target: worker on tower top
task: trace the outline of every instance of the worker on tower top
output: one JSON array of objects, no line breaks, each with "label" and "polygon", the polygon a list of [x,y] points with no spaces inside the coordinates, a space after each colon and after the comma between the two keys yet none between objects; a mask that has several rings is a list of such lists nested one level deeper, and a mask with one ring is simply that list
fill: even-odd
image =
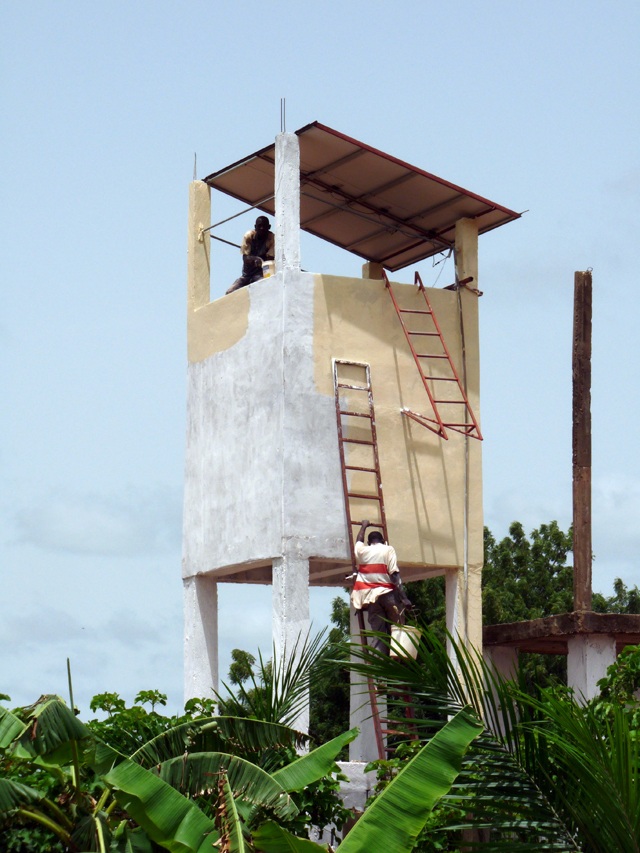
[{"label": "worker on tower top", "polygon": [[243,257],[243,267],[241,276],[237,279],[225,293],[228,294],[263,278],[262,263],[266,260],[273,260],[275,255],[275,240],[269,220],[266,216],[259,216],[256,220],[254,228],[245,233],[241,246],[241,253]]},{"label": "worker on tower top", "polygon": [[[381,532],[374,530],[369,534],[366,546],[364,542],[365,532],[370,525],[370,520],[363,520],[354,548],[357,567],[357,572],[351,595],[351,602],[356,610],[366,610],[371,631],[390,635],[390,624],[404,625],[404,609],[411,605],[402,589],[395,548],[385,543]],[[375,637],[372,646],[385,654],[389,654],[389,644],[381,637]]]}]

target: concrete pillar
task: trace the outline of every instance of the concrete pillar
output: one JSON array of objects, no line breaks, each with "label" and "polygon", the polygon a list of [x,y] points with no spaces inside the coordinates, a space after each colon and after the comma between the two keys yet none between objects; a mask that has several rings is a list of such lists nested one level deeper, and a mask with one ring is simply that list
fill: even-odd
[{"label": "concrete pillar", "polygon": [[[360,734],[349,746],[349,758],[351,762],[368,762],[379,758],[372,715],[367,679],[351,672],[350,679],[350,729],[357,726],[360,730]],[[350,632],[354,642],[359,641],[359,622],[355,610],[351,606],[350,613]],[[386,703],[381,699],[378,703],[378,710],[382,718],[386,717]],[[365,630],[370,629],[365,615]]]},{"label": "concrete pillar", "polygon": [[506,679],[510,679],[514,678],[517,672],[518,664],[518,652],[516,648],[505,646],[492,646],[484,649],[484,656],[485,660],[490,667]]},{"label": "concrete pillar", "polygon": [[471,287],[478,288],[478,226],[476,220],[464,218],[456,221],[455,232],[455,261],[456,277],[460,281],[472,275],[473,281],[469,283]]},{"label": "concrete pillar", "polygon": [[195,181],[190,184],[189,198],[187,264],[188,309],[190,313],[207,304],[210,300],[210,239],[209,232],[204,233],[203,229],[208,228],[211,223],[210,187],[202,181]]},{"label": "concrete pillar", "polygon": [[300,271],[300,160],[299,141],[296,133],[281,133],[276,138],[275,161],[275,214],[276,272],[293,271]]},{"label": "concrete pillar", "polygon": [[207,576],[192,576],[184,580],[184,695],[185,701],[191,698],[211,698],[218,685],[218,599],[217,584]]},{"label": "concrete pillar", "polygon": [[382,264],[377,262],[367,261],[362,267],[362,277],[366,279],[383,280],[383,272],[384,268]]},{"label": "concrete pillar", "polygon": [[[280,663],[288,662],[296,649],[300,650],[310,632],[309,597],[309,560],[290,553],[273,560],[272,569],[273,635],[275,659]],[[294,724],[295,728],[307,733],[309,725],[309,710],[308,701]]]},{"label": "concrete pillar", "polygon": [[[456,571],[448,571],[446,575],[446,598],[447,630],[460,642],[481,652],[482,648],[482,607],[481,580],[484,557],[481,460],[481,444],[476,438],[464,438],[461,444],[461,451],[464,455],[464,536],[460,546],[462,554],[462,568]],[[455,255],[456,277],[458,281],[473,276],[470,286],[476,288],[478,280],[478,228],[476,220],[462,219],[457,221],[455,231]],[[477,312],[469,310],[470,301],[478,298],[472,293],[462,290],[459,294],[459,306],[461,314],[460,332],[462,339],[463,361],[457,368],[465,390],[469,395],[469,384],[467,380],[467,341],[477,340],[478,334]],[[476,418],[479,418],[479,401],[469,398]],[[473,480],[470,475],[471,470],[475,471]]]},{"label": "concrete pillar", "polygon": [[616,645],[614,636],[599,634],[582,634],[568,638],[567,677],[567,685],[575,691],[576,700],[582,702],[590,700],[598,694],[597,682],[606,676],[607,668],[616,660]]},{"label": "concrete pillar", "polygon": [[[505,646],[491,646],[484,649],[484,659],[488,666],[497,674],[508,680],[515,680],[518,667],[518,652],[516,648]],[[505,729],[502,716],[498,713],[497,719],[486,719],[487,726],[497,735],[505,735]],[[489,685],[499,712],[502,710],[492,682]]]}]

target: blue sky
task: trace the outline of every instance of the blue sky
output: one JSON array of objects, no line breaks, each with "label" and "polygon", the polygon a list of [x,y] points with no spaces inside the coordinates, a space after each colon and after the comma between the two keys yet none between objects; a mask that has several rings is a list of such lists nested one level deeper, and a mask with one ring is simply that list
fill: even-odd
[{"label": "blue sky", "polygon": [[[71,658],[79,704],[98,691],[115,690],[130,699],[139,689],[161,688],[178,708],[182,691],[181,511],[185,416],[185,297],[187,196],[196,154],[199,178],[273,141],[280,128],[280,97],[286,97],[288,131],[317,120],[513,209],[528,211],[522,219],[480,238],[485,521],[496,536],[505,536],[512,519],[529,529],[555,518],[565,530],[571,522],[571,353],[574,270],[594,268],[593,441],[594,588],[609,594],[614,577],[639,583],[640,462],[635,435],[640,413],[635,380],[640,355],[636,257],[640,175],[638,136],[640,7],[635,2],[422,2],[228,3],[112,2],[104,5],[60,1],[4,4],[1,38],[3,299],[0,326],[4,401],[1,426],[0,609],[0,691],[25,704],[44,692],[66,693],[66,656]],[[228,586],[222,589],[221,634],[223,669],[231,647],[270,648],[270,591]],[[357,275],[360,260],[309,238],[303,241],[303,267],[317,271]],[[236,250],[215,246],[213,295],[218,296],[239,273]],[[454,272],[426,263],[420,268],[426,283],[449,284]],[[327,620],[332,592],[313,594],[315,624]],[[214,220],[240,209],[232,200],[213,195]],[[220,228],[219,235],[237,242],[251,216]],[[239,604],[248,620],[238,629]]]}]

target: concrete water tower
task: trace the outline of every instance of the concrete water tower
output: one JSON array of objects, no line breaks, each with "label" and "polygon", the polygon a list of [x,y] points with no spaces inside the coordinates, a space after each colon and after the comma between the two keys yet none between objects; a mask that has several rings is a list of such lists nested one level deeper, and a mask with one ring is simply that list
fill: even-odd
[{"label": "concrete water tower", "polygon": [[[209,695],[218,678],[217,637],[217,586],[221,583],[272,585],[275,653],[284,654],[309,627],[309,586],[342,586],[351,561],[336,413],[333,365],[335,359],[369,366],[377,430],[377,443],[389,541],[395,546],[404,581],[446,575],[447,628],[463,642],[482,648],[481,583],[483,532],[479,381],[477,235],[518,217],[515,213],[315,122],[294,133],[280,133],[275,143],[191,185],[188,256],[188,396],[183,565],[185,597],[185,697]],[[454,253],[457,286],[426,291],[478,426],[476,430],[433,430],[433,409],[384,277],[442,251]],[[276,275],[210,302],[211,187],[275,216]],[[360,279],[300,271],[300,228],[353,252],[366,260]],[[394,296],[408,309],[423,297],[410,274],[391,276]],[[347,478],[352,483],[363,474],[351,471]],[[241,643],[241,612],[237,634]]]}]

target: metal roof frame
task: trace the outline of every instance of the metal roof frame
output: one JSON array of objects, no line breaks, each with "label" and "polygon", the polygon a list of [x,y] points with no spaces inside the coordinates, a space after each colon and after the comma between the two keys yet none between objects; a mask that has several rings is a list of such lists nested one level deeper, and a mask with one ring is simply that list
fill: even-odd
[{"label": "metal roof frame", "polygon": [[[462,218],[477,219],[479,233],[484,233],[518,218],[520,214],[343,134],[318,122],[313,122],[296,131],[300,141],[300,226],[303,230],[368,260],[379,263],[388,270],[395,271],[452,248],[454,244],[456,221]],[[256,152],[206,177],[204,181],[212,187],[262,211],[274,215],[275,142]]]}]

